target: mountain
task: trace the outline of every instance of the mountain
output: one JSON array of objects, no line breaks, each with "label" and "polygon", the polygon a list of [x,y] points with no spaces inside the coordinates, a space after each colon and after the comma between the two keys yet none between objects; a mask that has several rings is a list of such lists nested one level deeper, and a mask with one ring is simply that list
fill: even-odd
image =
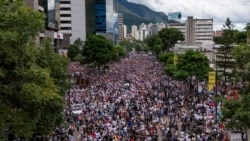
[{"label": "mountain", "polygon": [[149,23],[162,23],[167,24],[168,22],[168,18],[166,14],[162,12],[156,12],[143,5],[130,2],[129,2],[126,0],[117,0],[118,2],[118,12],[123,14],[124,24],[127,25],[128,31],[129,32],[131,31],[131,27],[132,25],[136,25],[138,26],[142,23],[148,24]]}]

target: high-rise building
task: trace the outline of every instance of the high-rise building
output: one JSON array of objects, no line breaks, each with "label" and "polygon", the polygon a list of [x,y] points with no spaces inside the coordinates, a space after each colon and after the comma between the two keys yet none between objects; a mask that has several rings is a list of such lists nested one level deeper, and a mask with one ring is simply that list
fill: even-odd
[{"label": "high-rise building", "polygon": [[213,19],[194,19],[195,29],[195,44],[198,45],[203,43],[204,42],[208,42],[213,41]]},{"label": "high-rise building", "polygon": [[60,16],[59,12],[60,12],[59,4],[59,0],[24,0],[24,1],[26,5],[34,10],[36,10],[45,13],[46,16],[44,29],[40,31],[39,35],[36,38],[36,43],[39,44],[43,41],[44,38],[51,38],[52,40],[51,44],[54,46],[57,52],[60,50],[58,49],[67,48],[69,45],[69,37],[58,31],[60,28]]},{"label": "high-rise building", "polygon": [[127,26],[125,25],[123,25],[123,31],[124,31],[123,35],[126,40],[127,37],[127,33],[128,35],[127,30]]},{"label": "high-rise building", "polygon": [[187,17],[186,24],[186,34],[185,39],[186,45],[195,45],[195,23],[193,17],[189,16],[191,17]]},{"label": "high-rise building", "polygon": [[99,34],[104,36],[108,39],[112,41],[113,41],[114,45],[116,43],[115,38],[117,36],[113,34],[117,34],[115,32],[115,28],[116,26],[118,30],[118,17],[117,13],[114,12],[114,4],[113,0],[95,0],[95,14],[96,20],[95,18],[96,24],[96,34]]},{"label": "high-rise building", "polygon": [[132,29],[132,31],[131,36],[136,39],[138,39],[138,30],[136,25],[133,25],[131,29]]},{"label": "high-rise building", "polygon": [[154,24],[150,23],[148,26],[148,35],[152,35],[158,33],[159,31],[159,24],[158,23]]},{"label": "high-rise building", "polygon": [[119,13],[118,13],[118,42],[122,41],[124,37],[124,32],[123,19],[123,14]]},{"label": "high-rise building", "polygon": [[94,0],[85,0],[86,9],[85,7],[86,13],[85,11],[86,15],[86,35],[87,37],[96,33],[96,10],[95,5],[96,1]]},{"label": "high-rise building", "polygon": [[71,37],[72,30],[71,32],[72,28],[71,30],[72,25],[71,20],[72,22],[71,18],[72,20],[71,15],[71,1],[69,0],[60,0],[60,27],[61,25],[60,32],[62,33],[69,34]]},{"label": "high-rise building", "polygon": [[85,6],[85,0],[60,0],[60,16],[61,28],[60,32],[67,34],[68,34],[71,36],[70,40],[71,44],[73,44],[75,40],[76,40],[79,38],[84,41],[86,40],[86,31]]},{"label": "high-rise building", "polygon": [[85,7],[85,0],[71,0],[71,23],[72,27],[71,28],[72,32],[71,37],[71,43],[72,43],[79,38],[84,41],[86,40],[86,30]]}]

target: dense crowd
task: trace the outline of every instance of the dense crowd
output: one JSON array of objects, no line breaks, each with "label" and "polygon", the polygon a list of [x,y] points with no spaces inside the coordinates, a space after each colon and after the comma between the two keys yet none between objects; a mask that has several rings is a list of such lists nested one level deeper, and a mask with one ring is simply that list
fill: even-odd
[{"label": "dense crowd", "polygon": [[[68,130],[71,140],[92,141],[146,141],[208,141],[216,138],[219,140],[228,140],[227,132],[224,129],[224,125],[217,120],[220,116],[221,103],[215,103],[213,96],[213,92],[207,92],[207,81],[198,81],[193,77],[185,81],[176,81],[167,76],[164,72],[164,64],[157,61],[154,55],[130,52],[128,57],[122,59],[118,62],[114,62],[109,65],[109,69],[106,73],[100,74],[93,72],[90,74],[86,67],[77,63],[72,63],[69,67],[73,79],[81,78],[90,80],[90,84],[84,88],[77,85],[70,89],[65,99],[67,103],[65,110],[65,114],[67,121],[70,125]],[[72,106],[81,104],[82,113],[78,114],[72,114]],[[217,87],[217,93],[221,95],[225,92],[223,88]],[[228,88],[225,97],[232,91]],[[74,135],[79,133],[79,136]]]}]

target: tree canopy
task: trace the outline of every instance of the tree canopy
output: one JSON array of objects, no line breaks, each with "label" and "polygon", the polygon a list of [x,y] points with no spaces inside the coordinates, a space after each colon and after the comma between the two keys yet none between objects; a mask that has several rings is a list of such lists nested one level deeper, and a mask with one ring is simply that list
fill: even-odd
[{"label": "tree canopy", "polygon": [[150,51],[153,51],[151,52],[157,55],[161,53],[162,51],[162,46],[163,48],[162,43],[163,45],[161,38],[159,38],[158,34],[153,34],[155,35],[148,36],[148,37],[144,39],[144,41],[147,45],[148,46]]},{"label": "tree canopy", "polygon": [[240,95],[240,99],[236,100],[231,100],[225,99],[223,100],[222,111],[222,115],[223,115],[221,120],[226,123],[226,127],[230,129],[242,129],[246,131],[246,130],[250,128],[250,102],[249,104],[250,98],[250,94],[249,92],[250,88],[249,84],[250,78],[249,80],[250,68],[250,57],[249,59],[250,53],[250,47],[245,44],[243,44],[233,49],[233,56],[236,62],[236,74],[235,76],[240,80],[235,82],[240,82],[245,85],[242,86],[244,87],[238,88],[238,90]]},{"label": "tree canopy", "polygon": [[68,56],[71,60],[75,60],[74,59],[78,54],[80,54],[80,50],[81,50],[83,46],[83,42],[79,37],[77,40],[76,39],[72,45],[71,44],[68,50]]},{"label": "tree canopy", "polygon": [[183,36],[182,32],[175,28],[165,28],[161,30],[160,30],[158,34],[159,34],[160,39],[162,40],[163,46],[164,51],[169,51],[169,49],[173,47],[178,41],[183,41],[184,39],[184,34]]},{"label": "tree canopy", "polygon": [[195,76],[199,79],[203,79],[206,78],[208,73],[210,69],[209,65],[209,61],[205,55],[199,52],[191,50],[188,50],[183,54],[176,55],[178,56],[178,58],[175,66],[173,63],[173,60],[174,54],[170,55],[167,55],[166,58],[168,59],[167,62],[165,70],[167,71],[165,72],[174,78],[184,80],[185,79],[189,76]]},{"label": "tree canopy", "polygon": [[229,76],[228,70],[233,68],[235,64],[234,59],[233,61],[232,51],[234,47],[233,42],[234,44],[234,39],[233,41],[234,35],[234,26],[231,21],[230,18],[227,18],[224,25],[223,26],[223,33],[221,39],[221,45],[219,49],[218,47],[218,51],[216,57],[217,57],[216,64],[220,69],[222,72],[225,81],[227,80],[227,76]]},{"label": "tree canopy", "polygon": [[96,67],[100,69],[103,66],[107,64],[111,61],[114,60],[115,55],[114,52],[114,47],[110,41],[103,36],[99,35],[92,35],[87,38],[83,47],[82,52],[83,58],[82,63],[87,64],[91,64]]},{"label": "tree canopy", "polygon": [[51,133],[62,117],[61,113],[63,110],[63,106],[64,102],[63,98],[60,94],[61,85],[66,84],[67,72],[67,59],[52,52],[53,48],[50,44],[50,50],[45,50],[45,43],[41,48],[37,48],[34,42],[34,38],[43,27],[44,25],[44,15],[39,12],[34,11],[26,7],[22,0],[16,0],[10,3],[5,3],[8,1],[0,1],[0,79],[0,129],[2,133],[0,135],[0,141],[3,137],[2,131],[6,130],[18,137],[30,137],[34,134],[46,134]]}]

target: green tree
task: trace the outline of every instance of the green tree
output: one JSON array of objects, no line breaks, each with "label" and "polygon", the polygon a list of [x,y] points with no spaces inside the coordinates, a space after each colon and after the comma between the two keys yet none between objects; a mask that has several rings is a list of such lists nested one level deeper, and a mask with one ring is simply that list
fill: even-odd
[{"label": "green tree", "polygon": [[[32,137],[33,134],[47,134],[52,132],[52,131],[58,123],[58,119],[60,119],[59,113],[63,111],[63,106],[64,102],[63,98],[59,93],[59,83],[56,77],[51,77],[54,71],[49,67],[38,64],[41,52],[34,44],[34,38],[43,27],[44,25],[44,15],[37,11],[37,12],[27,8],[22,0],[16,0],[9,4],[6,0],[1,0],[0,3],[0,75],[0,132],[0,140],[3,140],[3,131],[8,130],[13,133],[18,137]],[[49,56],[43,61],[47,61],[50,59],[58,59],[53,57]],[[62,64],[52,64],[56,67]]]},{"label": "green tree", "polygon": [[169,51],[170,48],[174,47],[175,44],[179,41],[183,41],[184,39],[184,34],[183,36],[182,32],[175,28],[165,28],[161,30],[161,32],[160,30],[158,34],[163,43],[163,47],[164,51]]},{"label": "green tree", "polygon": [[144,39],[144,41],[147,45],[148,46],[150,51],[152,51],[153,54],[157,55],[161,53],[162,49],[162,42],[158,35],[159,34],[153,34],[155,35],[148,36],[148,37]]},{"label": "green tree", "polygon": [[250,44],[250,23],[247,23],[245,28],[247,33],[247,44]]},{"label": "green tree", "polygon": [[71,60],[75,60],[74,59],[78,54],[80,54],[80,50],[81,50],[83,46],[83,42],[79,37],[77,40],[76,39],[72,45],[71,44],[68,50],[68,56]]},{"label": "green tree", "polygon": [[82,50],[82,54],[84,59],[83,58],[82,63],[86,64],[90,64],[94,66],[96,69],[97,67],[100,73],[101,66],[102,67],[106,65],[115,58],[113,58],[114,52],[114,47],[110,41],[103,36],[99,35],[90,35],[86,40]]},{"label": "green tree", "polygon": [[121,46],[119,45],[118,44],[115,48],[116,52],[117,52],[119,57],[125,57],[126,55],[125,49]]},{"label": "green tree", "polygon": [[64,95],[66,90],[70,87],[70,83],[68,82],[69,76],[68,68],[67,68],[69,63],[69,59],[56,53],[53,51],[53,47],[51,44],[51,40],[50,38],[46,38],[43,42],[38,49],[39,51],[38,55],[37,56],[37,64],[41,67],[45,69],[49,69],[50,71],[50,77],[51,77],[56,81],[54,81],[56,86],[58,87],[59,92],[63,95]]},{"label": "green tree", "polygon": [[172,62],[168,61],[168,62],[165,69],[166,69],[166,73],[172,76],[176,79],[185,79],[189,76],[195,76],[199,79],[203,79],[207,77],[208,72],[210,69],[209,65],[209,61],[205,55],[199,52],[191,50],[187,50],[184,54],[179,54],[178,57],[176,65],[174,66],[172,57],[170,58],[169,56],[169,60]]},{"label": "green tree", "polygon": [[245,43],[247,43],[247,32],[246,31],[242,31],[234,30],[234,31],[233,35],[234,33],[233,37],[234,35],[234,40],[236,44]]},{"label": "green tree", "polygon": [[217,60],[216,63],[218,67],[218,68],[222,69],[222,73],[225,81],[227,80],[227,76],[229,76],[229,73],[226,71],[233,68],[235,63],[234,62],[232,54],[232,51],[234,47],[233,42],[234,44],[234,26],[229,18],[227,18],[225,24],[223,26],[223,32],[221,40],[221,44],[222,44],[219,49],[218,47],[216,58],[217,56]]},{"label": "green tree", "polygon": [[234,69],[236,73],[235,72],[235,77],[239,77],[244,81],[248,80],[248,79],[250,76],[250,47],[246,44],[240,44],[240,45],[234,48],[233,51],[233,57],[235,60],[236,64]]}]

